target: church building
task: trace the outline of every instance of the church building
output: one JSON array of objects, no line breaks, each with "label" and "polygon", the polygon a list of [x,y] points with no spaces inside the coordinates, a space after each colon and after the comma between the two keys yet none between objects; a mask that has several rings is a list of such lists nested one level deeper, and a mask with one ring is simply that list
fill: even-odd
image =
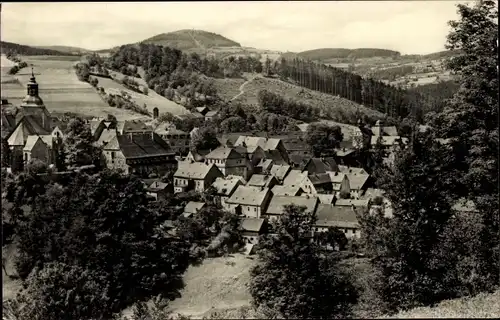
[{"label": "church building", "polygon": [[23,170],[24,166],[32,159],[38,159],[48,164],[52,164],[54,160],[54,150],[53,146],[55,138],[60,137],[61,133],[53,123],[51,116],[45,106],[43,101],[39,96],[39,88],[32,69],[32,76],[27,86],[27,95],[23,100],[19,110],[15,116],[15,124],[11,133],[6,137],[11,153],[10,161],[12,170],[17,171]]}]

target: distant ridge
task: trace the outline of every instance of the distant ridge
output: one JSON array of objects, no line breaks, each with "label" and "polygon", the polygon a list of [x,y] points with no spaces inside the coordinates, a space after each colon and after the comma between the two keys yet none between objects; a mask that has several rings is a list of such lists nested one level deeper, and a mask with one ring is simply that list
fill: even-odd
[{"label": "distant ridge", "polygon": [[239,43],[224,37],[222,35],[202,30],[194,30],[185,29],[172,32],[159,34],[144,40],[141,43],[162,45],[176,48],[181,50],[198,49],[205,49],[215,47],[242,47]]},{"label": "distant ridge", "polygon": [[401,55],[400,52],[386,49],[370,48],[349,49],[343,48],[321,48],[317,49],[309,50],[297,53],[286,53],[284,56],[287,58],[300,57],[305,59],[316,60],[342,59],[351,58],[361,58],[384,57],[397,57]]},{"label": "distant ridge", "polygon": [[93,51],[91,50],[90,50],[78,47],[66,46],[61,46],[55,45],[53,46],[33,46],[36,48],[52,50],[72,54],[83,54],[88,53]]},{"label": "distant ridge", "polygon": [[71,55],[67,52],[63,52],[56,50],[36,47],[14,43],[3,41],[0,42],[1,53],[5,54],[9,52],[15,52],[16,54],[27,55],[47,55],[64,56]]}]

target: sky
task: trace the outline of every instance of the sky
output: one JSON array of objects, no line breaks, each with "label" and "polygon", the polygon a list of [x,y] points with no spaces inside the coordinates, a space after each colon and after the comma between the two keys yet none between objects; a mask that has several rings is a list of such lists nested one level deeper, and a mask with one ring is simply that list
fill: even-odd
[{"label": "sky", "polygon": [[466,1],[308,1],[194,2],[140,2],[62,3],[2,3],[1,22],[1,40],[35,46],[59,45],[80,47],[92,50],[105,49],[124,44],[137,42],[158,34],[184,29],[198,29],[220,34],[245,46],[254,48],[296,52],[320,48],[381,48],[399,51],[403,54],[424,54],[444,50],[447,35],[450,29],[447,22],[458,18],[456,4]]}]

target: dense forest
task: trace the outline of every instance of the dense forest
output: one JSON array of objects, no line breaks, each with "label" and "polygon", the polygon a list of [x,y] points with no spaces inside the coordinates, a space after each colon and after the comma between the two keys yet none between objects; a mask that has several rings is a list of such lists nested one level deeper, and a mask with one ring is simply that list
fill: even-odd
[{"label": "dense forest", "polygon": [[347,49],[343,48],[321,48],[319,49],[309,50],[294,54],[293,55],[289,54],[284,55],[285,58],[292,58],[297,57],[305,59],[318,60],[341,59],[348,59],[380,57],[399,57],[400,53],[396,51],[384,49],[372,48]]},{"label": "dense forest", "polygon": [[71,54],[65,52],[61,52],[56,50],[39,48],[23,45],[18,44],[9,42],[2,41],[0,42],[1,54],[8,54],[13,55],[11,54],[32,55],[46,55],[63,56],[67,56]]},{"label": "dense forest", "polygon": [[418,93],[425,99],[422,105],[422,112],[424,115],[430,112],[441,112],[446,104],[446,100],[451,98],[457,91],[459,87],[459,83],[452,80],[435,83],[432,83],[418,86],[408,89],[409,92],[414,92]]}]

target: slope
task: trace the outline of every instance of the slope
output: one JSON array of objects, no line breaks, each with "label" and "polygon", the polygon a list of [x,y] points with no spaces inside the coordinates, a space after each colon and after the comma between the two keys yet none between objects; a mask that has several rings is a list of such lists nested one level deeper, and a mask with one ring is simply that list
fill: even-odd
[{"label": "slope", "polygon": [[33,46],[36,48],[44,49],[53,50],[69,54],[73,54],[78,55],[88,53],[92,51],[93,50],[90,50],[78,47],[66,46],[60,46],[56,45],[54,46]]},{"label": "slope", "polygon": [[293,54],[288,52],[286,58],[295,56],[300,57],[305,59],[316,60],[342,59],[351,58],[363,58],[386,57],[400,56],[399,52],[391,50],[374,48],[361,48],[357,49],[335,48],[321,48],[317,49],[309,50]]}]

